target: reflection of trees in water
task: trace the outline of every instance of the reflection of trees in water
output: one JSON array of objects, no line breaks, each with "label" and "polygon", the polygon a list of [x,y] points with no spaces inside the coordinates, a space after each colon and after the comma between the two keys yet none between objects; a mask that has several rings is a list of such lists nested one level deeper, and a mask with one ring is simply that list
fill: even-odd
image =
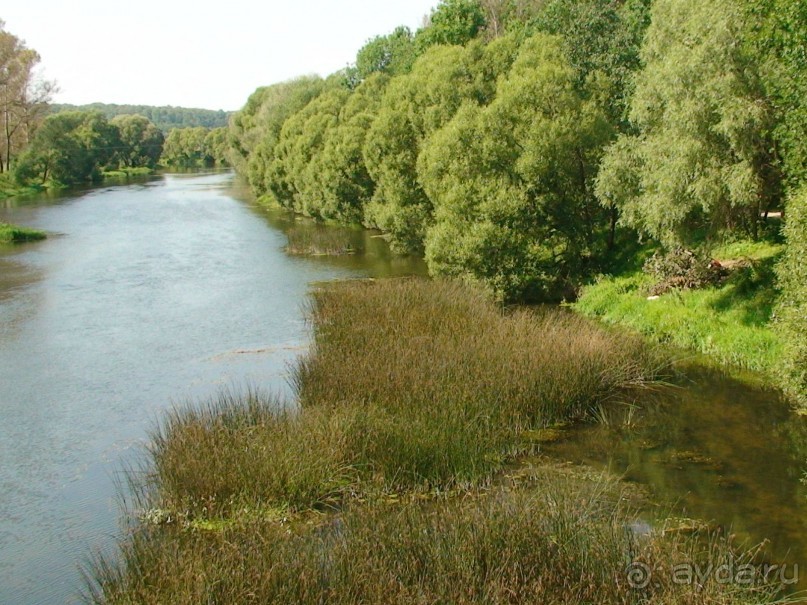
[{"label": "reflection of trees in water", "polygon": [[609,424],[574,430],[567,441],[549,446],[547,450],[561,458],[608,466],[613,472],[623,473],[626,479],[648,485],[663,512],[684,513],[725,528],[743,539],[756,542],[770,539],[768,553],[771,558],[807,563],[807,487],[802,481],[807,471],[807,420],[793,413],[778,391],[745,383],[717,370],[694,366],[685,368],[685,374],[675,387],[663,389],[649,399],[650,403],[632,417],[630,426],[620,424],[618,411]]}]

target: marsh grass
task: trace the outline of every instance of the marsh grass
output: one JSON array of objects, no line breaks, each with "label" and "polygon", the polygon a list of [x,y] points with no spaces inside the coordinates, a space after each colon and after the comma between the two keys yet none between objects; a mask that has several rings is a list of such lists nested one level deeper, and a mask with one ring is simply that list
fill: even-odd
[{"label": "marsh grass", "polygon": [[295,255],[336,256],[353,254],[357,251],[354,247],[354,234],[349,230],[344,228],[330,227],[316,225],[294,226],[286,232],[288,242],[286,248],[287,253]]},{"label": "marsh grass", "polygon": [[0,222],[0,243],[18,243],[32,241],[36,241],[46,239],[47,235],[43,232],[38,230]]},{"label": "marsh grass", "polygon": [[635,338],[618,336],[570,313],[556,310],[503,310],[478,290],[452,282],[406,279],[344,282],[325,286],[313,292],[310,313],[315,340],[311,353],[298,361],[292,377],[298,401],[292,406],[257,391],[240,396],[224,393],[207,403],[174,409],[151,434],[146,467],[139,472],[143,510],[159,510],[186,521],[221,520],[250,511],[338,509],[351,499],[412,491],[427,492],[471,488],[489,483],[505,463],[538,447],[528,432],[554,423],[599,415],[604,406],[630,399],[653,382],[665,361]]},{"label": "marsh grass", "polygon": [[[635,512],[618,483],[601,476],[548,467],[537,470],[517,487],[511,486],[424,502],[381,505],[359,505],[340,515],[323,517],[316,523],[253,522],[216,531],[197,531],[148,526],[137,529],[123,546],[119,564],[97,557],[89,572],[86,601],[96,603],[171,603],[177,605],[204,603],[353,604],[501,603],[694,604],[764,603],[774,601],[777,586],[763,585],[746,588],[712,582],[677,585],[669,568],[677,562],[724,563],[750,560],[750,554],[738,555],[720,536],[687,536],[654,532],[638,537],[629,528]],[[633,562],[640,562],[655,572],[647,589],[631,588],[628,573]]]},{"label": "marsh grass", "polygon": [[394,489],[425,482],[430,485],[484,482],[508,459],[525,447],[522,432],[564,421],[584,418],[603,404],[635,396],[636,390],[652,384],[665,362],[637,338],[613,334],[575,315],[555,309],[502,309],[481,291],[460,283],[406,279],[340,283],[326,286],[312,293],[313,354],[299,363],[294,378],[302,408],[364,409],[369,427],[365,450],[368,464]]},{"label": "marsh grass", "polygon": [[[663,579],[648,591],[634,591],[627,585],[627,567],[637,559],[653,567],[702,555],[700,540],[658,532],[641,538],[628,529],[636,513],[619,484],[598,475],[548,465],[512,473],[537,444],[529,435],[552,423],[583,418],[642,393],[665,363],[638,340],[613,333],[564,311],[502,309],[476,289],[454,283],[411,280],[336,282],[313,292],[310,313],[315,341],[311,353],[299,361],[293,380],[298,400],[292,406],[256,390],[239,396],[226,393],[205,403],[174,409],[152,433],[146,464],[132,480],[140,511],[115,561],[98,556],[87,572],[88,601],[96,603],[640,603],[766,603],[769,593],[723,586],[681,587]],[[729,545],[721,544],[707,556],[729,557]]]}]

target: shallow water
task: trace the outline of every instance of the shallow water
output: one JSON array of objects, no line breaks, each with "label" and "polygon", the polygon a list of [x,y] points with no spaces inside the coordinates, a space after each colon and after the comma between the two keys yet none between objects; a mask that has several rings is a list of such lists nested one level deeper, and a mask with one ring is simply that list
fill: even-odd
[{"label": "shallow water", "polygon": [[[653,499],[660,505],[656,515],[690,516],[734,536],[736,543],[750,547],[765,542],[764,559],[772,563],[784,563],[789,566],[785,576],[789,588],[807,589],[807,486],[802,482],[807,468],[807,421],[793,413],[778,391],[743,380],[719,370],[688,364],[683,370],[686,377],[675,387],[639,398],[640,411],[631,412],[624,406],[607,417],[607,423],[573,428],[560,440],[545,447],[545,452],[563,459],[605,468],[626,478],[650,487]],[[789,584],[796,575],[800,579],[797,586]]]},{"label": "shallow water", "polygon": [[0,219],[48,231],[48,241],[0,248],[0,603],[28,604],[73,602],[82,586],[79,567],[93,550],[110,546],[119,527],[115,483],[123,462],[143,443],[160,412],[173,404],[212,395],[224,387],[241,388],[252,385],[285,392],[287,365],[306,347],[307,333],[303,316],[306,293],[313,282],[347,277],[404,275],[424,270],[420,261],[391,258],[384,243],[363,230],[351,233],[364,253],[342,258],[289,257],[284,251],[284,229],[299,222],[282,212],[267,213],[255,208],[230,173],[161,176],[132,184],[3,203]]}]

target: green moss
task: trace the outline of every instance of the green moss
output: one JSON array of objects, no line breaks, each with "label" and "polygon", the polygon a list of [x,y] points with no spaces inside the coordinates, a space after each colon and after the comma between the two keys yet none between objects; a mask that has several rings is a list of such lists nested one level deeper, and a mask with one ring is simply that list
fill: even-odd
[{"label": "green moss", "polygon": [[0,243],[17,243],[42,240],[47,237],[46,233],[41,231],[6,223],[0,223]]}]

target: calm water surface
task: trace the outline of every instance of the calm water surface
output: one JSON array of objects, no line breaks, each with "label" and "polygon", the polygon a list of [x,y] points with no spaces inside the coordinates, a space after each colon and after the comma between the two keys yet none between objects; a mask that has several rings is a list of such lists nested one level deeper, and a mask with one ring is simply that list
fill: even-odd
[{"label": "calm water surface", "polygon": [[266,214],[251,206],[229,174],[171,175],[136,184],[105,188],[58,198],[10,202],[0,209],[0,219],[42,229],[52,234],[46,242],[0,247],[0,604],[70,603],[82,586],[78,567],[94,549],[110,544],[118,528],[115,477],[125,459],[143,443],[149,428],[167,406],[215,394],[220,388],[257,385],[283,391],[288,363],[306,346],[303,304],[311,282],[366,275],[394,275],[423,271],[418,262],[390,258],[383,243],[366,232],[351,232],[363,254],[338,259],[289,257],[282,251],[286,241],[283,230],[300,223],[283,213]]}]

